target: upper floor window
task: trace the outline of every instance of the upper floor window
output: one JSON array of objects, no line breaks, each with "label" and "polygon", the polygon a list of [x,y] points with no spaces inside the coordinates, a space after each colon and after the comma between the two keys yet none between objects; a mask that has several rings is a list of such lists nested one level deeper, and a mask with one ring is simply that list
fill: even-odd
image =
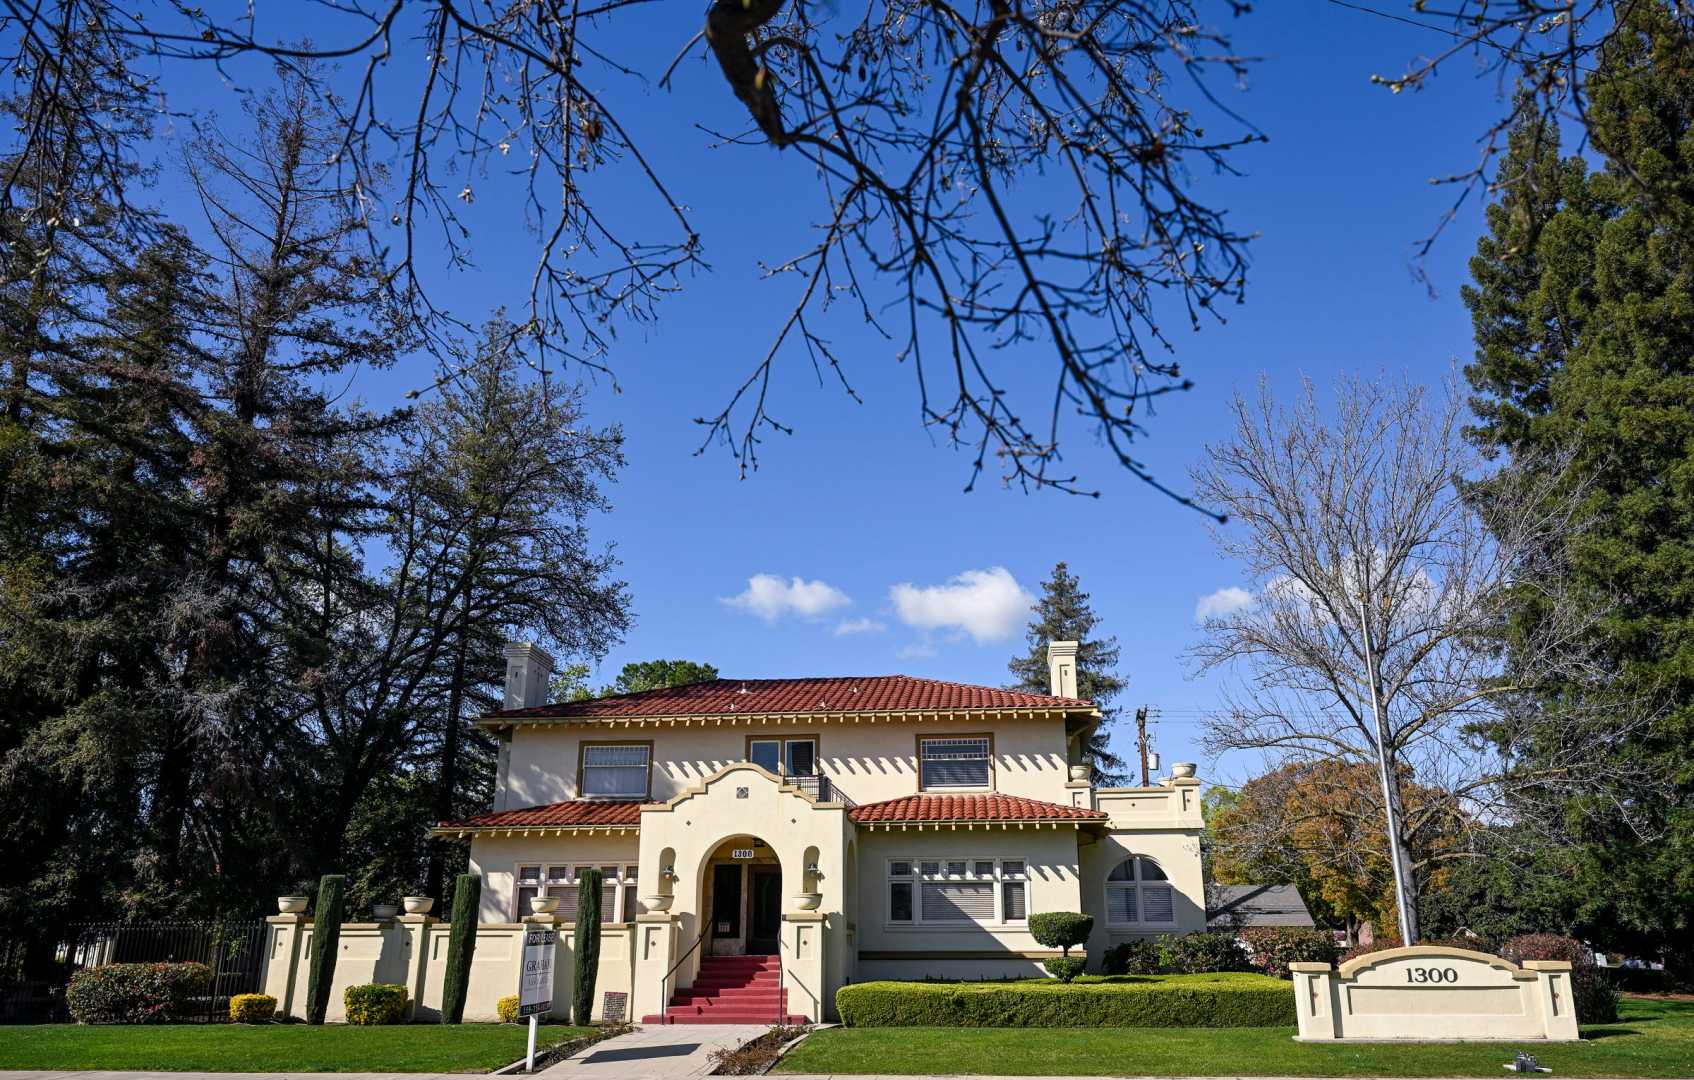
[{"label": "upper floor window", "polygon": [[1108,925],[1116,927],[1167,927],[1175,925],[1174,890],[1161,868],[1150,858],[1135,856],[1120,862],[1108,875],[1105,888]]},{"label": "upper floor window", "polygon": [[644,799],[650,794],[651,743],[601,744],[583,743],[582,748],[579,789],[583,797],[633,798]]},{"label": "upper floor window", "polygon": [[[513,902],[513,917],[515,921],[530,914],[529,899],[538,895],[559,897],[557,916],[574,922],[578,911],[580,888],[578,882],[583,871],[592,868],[593,864],[521,864],[516,869]],[[605,923],[633,921],[639,910],[637,895],[637,866],[631,865],[598,865],[602,875],[600,922]]]},{"label": "upper floor window", "polygon": [[809,777],[817,774],[817,740],[814,736],[773,738],[748,737],[748,761],[776,774],[790,776]]},{"label": "upper floor window", "polygon": [[920,784],[922,790],[940,790],[966,788],[988,788],[992,786],[991,741],[988,735],[958,737],[920,737],[918,741]]}]

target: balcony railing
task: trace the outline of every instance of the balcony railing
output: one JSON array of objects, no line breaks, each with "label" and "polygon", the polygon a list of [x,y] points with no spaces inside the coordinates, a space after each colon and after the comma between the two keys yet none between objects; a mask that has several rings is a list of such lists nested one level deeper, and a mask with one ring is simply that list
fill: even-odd
[{"label": "balcony railing", "polygon": [[825,775],[817,774],[808,776],[796,775],[787,775],[783,777],[784,782],[805,792],[816,802],[827,802],[840,803],[850,808],[854,806],[854,802]]}]

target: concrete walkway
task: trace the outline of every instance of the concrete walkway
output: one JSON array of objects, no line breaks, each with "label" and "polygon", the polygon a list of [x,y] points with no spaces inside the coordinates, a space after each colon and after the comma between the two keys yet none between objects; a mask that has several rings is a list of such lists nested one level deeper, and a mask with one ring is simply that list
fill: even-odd
[{"label": "concrete walkway", "polygon": [[737,1047],[769,1031],[768,1025],[650,1025],[598,1043],[572,1057],[540,1071],[537,1075],[552,1080],[687,1080],[708,1075],[712,1071],[711,1052],[716,1049]]}]

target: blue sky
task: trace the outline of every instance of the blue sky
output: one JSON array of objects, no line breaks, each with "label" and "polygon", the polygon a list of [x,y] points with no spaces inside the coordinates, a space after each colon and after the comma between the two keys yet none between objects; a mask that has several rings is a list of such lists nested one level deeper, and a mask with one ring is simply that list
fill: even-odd
[{"label": "blue sky", "polygon": [[[1183,653],[1196,641],[1195,608],[1205,596],[1244,585],[1238,570],[1214,555],[1205,520],[1114,469],[1084,428],[1071,430],[1066,460],[1104,493],[1100,499],[1001,490],[990,477],[965,494],[971,459],[922,428],[913,378],[882,339],[847,325],[835,336],[864,404],[855,404],[791,356],[775,382],[773,411],[796,432],[765,440],[759,472],[742,481],[727,451],[695,455],[701,434],[693,418],[715,413],[771,339],[788,291],[759,281],[758,260],[788,252],[817,212],[812,189],[763,148],[711,149],[693,119],[733,129],[741,119],[713,66],[685,63],[674,91],[637,90],[620,107],[693,210],[713,272],[691,278],[651,326],[624,331],[612,356],[621,393],[602,377],[590,389],[592,419],[625,426],[629,464],[611,493],[616,510],[593,525],[598,538],[615,543],[635,600],[636,626],[599,668],[607,681],[628,660],[661,657],[709,660],[730,676],[897,673],[999,684],[1022,639],[1017,590],[1033,593],[1056,561],[1068,561],[1123,650],[1124,705],[1157,705],[1156,745],[1167,760],[1205,759],[1198,745],[1200,715],[1219,700],[1217,681],[1192,679]],[[1204,181],[1237,227],[1257,232],[1246,305],[1231,308],[1228,326],[1172,333],[1193,392],[1163,399],[1141,452],[1161,479],[1180,487],[1206,443],[1224,435],[1228,396],[1265,376],[1279,395],[1294,394],[1303,375],[1323,386],[1342,370],[1390,371],[1433,382],[1470,356],[1469,322],[1457,294],[1482,217],[1476,203],[1463,209],[1427,265],[1435,296],[1410,273],[1411,243],[1433,227],[1453,193],[1427,179],[1467,168],[1498,106],[1492,81],[1472,78],[1464,57],[1423,92],[1392,96],[1368,81],[1443,43],[1431,32],[1316,0],[1288,0],[1227,24],[1239,52],[1261,57],[1245,89],[1223,88],[1226,100],[1270,137],[1235,158],[1244,176]],[[479,182],[473,270],[433,278],[460,316],[473,322],[525,296],[534,248],[498,181]],[[654,80],[697,24],[667,2],[618,42],[619,58]],[[381,403],[427,381],[427,359],[362,379],[359,392]],[[235,101],[204,75],[171,75],[232,115]],[[1254,762],[1206,763],[1213,778],[1240,781]],[[181,196],[165,180],[161,193],[168,206]],[[1048,356],[1031,346],[1028,362],[1045,365]]]}]

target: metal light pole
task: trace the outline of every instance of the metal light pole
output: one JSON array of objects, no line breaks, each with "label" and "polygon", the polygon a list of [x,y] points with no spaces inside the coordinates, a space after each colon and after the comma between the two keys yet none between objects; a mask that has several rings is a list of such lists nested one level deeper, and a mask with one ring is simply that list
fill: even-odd
[{"label": "metal light pole", "polygon": [[1402,865],[1401,837],[1392,789],[1393,779],[1389,768],[1387,748],[1387,733],[1381,707],[1374,654],[1374,644],[1369,621],[1365,594],[1362,589],[1359,595],[1360,626],[1363,637],[1369,694],[1376,733],[1377,753],[1388,835],[1388,845],[1396,892],[1396,909],[1402,945],[1414,945],[1408,908],[1409,897]]}]

